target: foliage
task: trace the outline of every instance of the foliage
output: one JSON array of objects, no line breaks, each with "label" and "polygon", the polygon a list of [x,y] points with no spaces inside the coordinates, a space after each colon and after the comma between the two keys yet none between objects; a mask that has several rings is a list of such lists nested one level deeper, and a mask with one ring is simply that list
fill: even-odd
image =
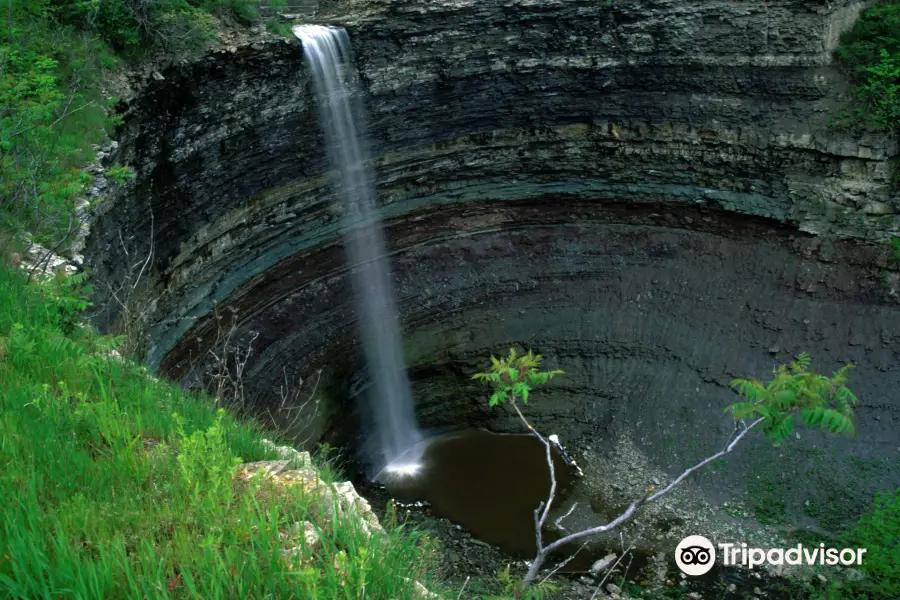
[{"label": "foliage", "polygon": [[[41,244],[63,248],[79,225],[74,203],[91,182],[91,176],[83,171],[84,165],[94,158],[93,146],[103,141],[122,120],[111,110],[117,101],[104,93],[111,72],[121,62],[118,58],[136,59],[149,52],[159,51],[180,55],[202,47],[216,34],[211,14],[228,15],[239,21],[257,21],[256,3],[249,0],[8,0],[0,14],[0,228],[20,235],[30,231]],[[124,167],[113,166],[105,173],[111,182],[121,183],[134,175]]]},{"label": "foliage", "polygon": [[850,30],[841,35],[840,45],[836,50],[836,54],[843,63],[852,68],[857,69],[876,63],[882,49],[886,50],[893,55],[900,51],[900,6],[895,2],[882,0],[878,5],[863,12]]},{"label": "foliage", "polygon": [[257,20],[256,3],[246,0],[49,0],[49,10],[57,21],[97,35],[114,49],[127,55],[139,55],[148,48],[158,47],[171,52],[181,51],[202,45],[214,32],[209,15],[228,12],[240,21],[251,22]]},{"label": "foliage", "polygon": [[484,596],[482,600],[542,600],[553,597],[552,593],[558,588],[547,580],[524,589],[520,589],[520,582],[511,573],[511,565],[507,564],[507,566],[497,572],[497,579],[503,590],[503,596]]},{"label": "foliage", "polygon": [[232,480],[235,468],[243,461],[229,453],[222,424],[226,412],[219,408],[215,422],[206,430],[198,430],[189,435],[184,431],[184,419],[174,412],[172,417],[175,422],[176,443],[180,450],[177,460],[183,483],[190,507],[195,510],[203,510],[213,518],[218,517],[220,512],[229,508],[234,501],[234,494]]},{"label": "foliage", "polygon": [[775,376],[766,386],[755,379],[734,379],[731,384],[746,401],[735,403],[726,408],[724,412],[731,412],[735,419],[763,418],[762,427],[763,433],[777,446],[794,432],[795,417],[798,413],[803,424],[808,427],[816,427],[835,433],[854,433],[853,408],[857,401],[856,397],[846,386],[849,371],[854,365],[848,364],[837,371],[829,378],[808,370],[811,356],[804,353],[799,355],[789,366],[783,364],[772,372]]},{"label": "foliage", "polygon": [[842,541],[843,546],[866,548],[867,551],[859,568],[863,572],[864,578],[842,581],[835,581],[831,577],[825,589],[811,596],[811,600],[871,600],[892,599],[900,597],[900,574],[896,568],[900,561],[900,489],[890,492],[881,492],[876,495],[874,508],[860,517],[856,526]]},{"label": "foliage", "polygon": [[851,536],[852,541],[859,547],[869,549],[861,568],[871,576],[872,580],[866,587],[891,593],[893,598],[900,596],[900,572],[896,569],[900,562],[900,489],[890,492],[882,492],[876,495],[874,509],[861,517]]},{"label": "foliage", "polygon": [[853,103],[850,116],[856,122],[869,127],[891,131],[896,130],[900,124],[900,3],[884,1],[877,6],[865,11],[850,30],[841,36],[841,44],[836,51],[836,56],[849,70],[856,86],[853,92]]},{"label": "foliage", "polygon": [[269,33],[290,39],[293,37],[292,28],[291,24],[283,23],[273,19],[266,21],[266,28]]},{"label": "foliage", "polygon": [[889,261],[895,265],[900,264],[900,236],[892,236],[890,242],[890,250]]},{"label": "foliage", "polygon": [[564,373],[560,370],[556,370],[543,372],[539,371],[542,355],[535,355],[530,349],[526,354],[519,356],[515,349],[511,348],[508,357],[498,359],[492,355],[490,371],[473,375],[473,379],[487,382],[493,385],[493,391],[489,402],[490,406],[502,405],[508,400],[514,403],[516,399],[521,399],[523,403],[527,405],[529,394],[534,386],[546,384],[551,378]]},{"label": "foliage", "polygon": [[[278,458],[260,443],[260,429],[219,410],[211,398],[186,395],[177,385],[149,376],[144,367],[109,355],[119,340],[101,336],[61,313],[56,282],[28,283],[25,276],[0,264],[0,486],[0,597],[5,598],[291,598],[414,598],[409,578],[431,585],[427,571],[433,567],[428,541],[401,526],[385,525],[386,535],[367,536],[355,518],[328,520],[328,507],[312,502],[300,485],[281,490],[262,482],[232,482],[231,471],[236,462]],[[286,564],[282,555],[291,525],[306,519],[320,530],[321,549],[301,547],[294,564]]]},{"label": "foliage", "polygon": [[94,304],[89,300],[93,292],[93,286],[87,284],[87,273],[83,272],[67,275],[60,271],[49,281],[45,288],[49,299],[56,307],[59,314],[59,327],[64,334],[70,335],[75,331],[79,314]]},{"label": "foliage", "polygon": [[891,131],[896,130],[900,124],[900,55],[891,55],[887,50],[882,49],[875,64],[860,68],[860,73],[864,74],[863,80],[853,91],[855,103],[854,115],[858,121],[865,123],[875,128]]},{"label": "foliage", "polygon": [[95,125],[96,113],[86,109],[93,107],[78,90],[68,90],[59,72],[60,65],[54,58],[25,48],[0,46],[0,217],[8,228],[20,225],[38,234],[49,231],[59,234],[73,219],[71,198],[83,190],[89,181],[89,176],[76,167],[90,157],[89,146],[101,138],[104,129],[85,131]]}]

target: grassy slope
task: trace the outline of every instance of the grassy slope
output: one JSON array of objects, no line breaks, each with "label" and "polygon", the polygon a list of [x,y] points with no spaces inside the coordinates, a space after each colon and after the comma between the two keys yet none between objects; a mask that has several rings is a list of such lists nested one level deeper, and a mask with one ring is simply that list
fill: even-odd
[{"label": "grassy slope", "polygon": [[[329,526],[322,510],[296,490],[277,491],[261,483],[234,485],[231,474],[237,456],[246,461],[274,458],[260,445],[260,430],[217,411],[209,399],[185,396],[175,385],[150,377],[142,367],[105,356],[110,341],[83,327],[70,328],[50,285],[27,284],[20,275],[0,266],[0,516],[0,598],[406,598],[414,596],[407,578],[426,582],[427,552],[417,535],[389,526],[387,535],[366,538],[350,520]],[[298,544],[281,539],[291,523],[307,519],[322,527],[323,547],[313,555],[305,548],[302,560],[290,567],[283,562],[282,549]]]}]

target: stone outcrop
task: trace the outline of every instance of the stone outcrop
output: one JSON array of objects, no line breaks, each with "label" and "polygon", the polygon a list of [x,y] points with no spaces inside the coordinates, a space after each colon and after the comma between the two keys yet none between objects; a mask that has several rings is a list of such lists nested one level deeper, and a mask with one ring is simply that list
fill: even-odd
[{"label": "stone outcrop", "polygon": [[[313,465],[309,453],[300,451],[288,446],[279,446],[268,440],[262,440],[264,446],[269,448],[280,456],[280,460],[250,462],[240,465],[235,474],[237,480],[245,482],[265,480],[269,485],[279,488],[300,486],[312,501],[310,505],[310,519],[320,515],[324,517],[318,524],[306,520],[296,522],[280,534],[285,547],[282,553],[285,565],[290,570],[300,566],[323,550],[322,535],[332,536],[325,529],[334,526],[336,520],[354,520],[366,536],[384,532],[377,517],[366,500],[359,495],[351,482],[325,483]],[[412,596],[425,600],[441,598],[417,581],[408,580]],[[347,559],[347,549],[341,549],[334,555],[334,564],[340,576],[341,562]],[[321,512],[316,512],[316,505]]]},{"label": "stone outcrop", "polygon": [[[287,446],[277,446],[265,439],[263,444],[269,446],[284,458],[280,460],[260,461],[241,464],[234,475],[240,481],[247,482],[261,477],[276,488],[299,487],[318,505],[326,519],[322,526],[331,526],[336,519],[355,519],[368,537],[374,531],[383,531],[379,521],[368,502],[357,493],[351,482],[326,483],[313,465],[308,452],[301,452]],[[306,550],[311,552],[320,546],[319,534],[315,524],[308,521],[302,521],[294,524],[284,536],[286,540],[302,540]],[[287,548],[284,557],[289,558],[299,553],[298,548]]]},{"label": "stone outcrop", "polygon": [[[743,489],[742,469],[763,459],[800,464],[797,487],[814,502],[849,489],[863,500],[875,486],[900,485],[897,436],[900,334],[900,286],[887,242],[900,232],[900,202],[892,183],[899,148],[894,137],[838,130],[828,125],[846,103],[849,84],[830,56],[839,36],[865,3],[848,0],[694,0],[354,0],[322,3],[319,20],[348,27],[369,110],[370,135],[419,414],[426,426],[485,425],[512,430],[517,425],[488,410],[469,377],[489,354],[515,343],[534,348],[567,373],[532,410],[535,423],[610,448],[627,433],[655,464],[677,473],[696,453],[718,447],[731,428],[721,409],[732,397],[727,385],[734,376],[765,376],[775,363],[808,349],[821,369],[856,361],[854,388],[861,399],[857,440],[828,441],[828,485],[804,475],[825,443],[819,435],[802,433],[789,460],[759,450],[737,457],[724,489]],[[147,360],[165,373],[189,381],[223,323],[210,315],[215,304],[237,326],[236,339],[258,333],[246,372],[247,393],[263,407],[274,403],[283,378],[324,369],[320,391],[330,403],[315,436],[348,442],[359,428],[343,402],[365,386],[358,358],[341,241],[340,207],[328,189],[322,138],[298,42],[267,37],[161,71],[128,106],[116,159],[135,168],[137,177],[94,223],[85,256],[99,278],[122,277],[121,239],[140,257],[153,245],[152,293],[155,309]],[[880,466],[881,482],[852,466],[850,459]]]}]

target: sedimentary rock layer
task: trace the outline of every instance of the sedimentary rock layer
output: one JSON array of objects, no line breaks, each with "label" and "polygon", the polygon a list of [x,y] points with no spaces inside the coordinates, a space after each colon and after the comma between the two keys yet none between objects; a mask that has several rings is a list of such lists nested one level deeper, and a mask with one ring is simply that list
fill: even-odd
[{"label": "sedimentary rock layer", "polygon": [[[849,84],[830,57],[840,31],[851,23],[864,3],[845,1],[503,0],[363,0],[325,3],[319,20],[348,27],[366,97],[379,196],[387,224],[408,355],[424,424],[437,427],[494,421],[468,378],[488,353],[516,343],[536,348],[567,372],[546,403],[535,405],[540,423],[578,436],[636,436],[652,458],[674,468],[689,438],[706,448],[727,434],[727,418],[718,419],[734,376],[764,376],[774,363],[807,349],[826,370],[851,359],[859,364],[860,440],[839,447],[868,460],[897,461],[898,283],[889,261],[888,240],[900,232],[899,204],[891,180],[899,148],[892,137],[849,132],[828,126],[844,104]],[[328,414],[343,414],[348,394],[362,385],[341,243],[341,208],[330,194],[313,96],[297,42],[261,37],[258,41],[162,71],[129,105],[118,159],[135,167],[138,177],[95,224],[86,255],[100,277],[115,282],[123,277],[122,249],[139,258],[153,248],[154,260],[145,294],[155,300],[147,361],[170,375],[188,379],[218,335],[211,308],[236,317],[238,340],[258,333],[246,375],[247,390],[260,407],[271,406],[286,375],[308,376],[321,367]],[[322,419],[315,434],[351,435],[355,421]],[[797,444],[807,449],[822,441],[812,437]]]}]

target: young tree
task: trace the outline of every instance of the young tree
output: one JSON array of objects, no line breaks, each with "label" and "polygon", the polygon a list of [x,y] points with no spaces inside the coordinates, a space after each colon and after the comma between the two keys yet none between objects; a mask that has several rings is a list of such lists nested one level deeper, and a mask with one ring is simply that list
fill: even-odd
[{"label": "young tree", "polygon": [[544,546],[542,531],[555,499],[557,484],[551,453],[551,443],[528,422],[517,403],[527,404],[533,387],[545,384],[563,371],[540,371],[542,356],[529,351],[521,356],[512,348],[508,357],[502,358],[491,357],[490,371],[475,374],[472,378],[492,384],[493,391],[489,401],[490,406],[504,405],[512,407],[527,430],[544,444],[551,482],[547,500],[541,502],[534,512],[536,554],[520,587],[521,591],[533,583],[539,571],[552,552],[570,543],[580,541],[614,529],[631,519],[644,504],[654,502],[673,490],[694,472],[730,453],[751,430],[758,428],[778,446],[792,434],[797,417],[807,427],[819,428],[832,433],[854,433],[853,410],[858,398],[845,386],[852,365],[848,363],[829,378],[809,370],[810,355],[803,353],[788,365],[782,365],[773,371],[774,376],[766,385],[755,379],[734,379],[731,384],[742,400],[732,404],[724,410],[735,418],[735,428],[723,449],[688,468],[664,488],[656,492],[652,486],[641,496],[633,500],[622,513],[608,523],[569,534]]}]

